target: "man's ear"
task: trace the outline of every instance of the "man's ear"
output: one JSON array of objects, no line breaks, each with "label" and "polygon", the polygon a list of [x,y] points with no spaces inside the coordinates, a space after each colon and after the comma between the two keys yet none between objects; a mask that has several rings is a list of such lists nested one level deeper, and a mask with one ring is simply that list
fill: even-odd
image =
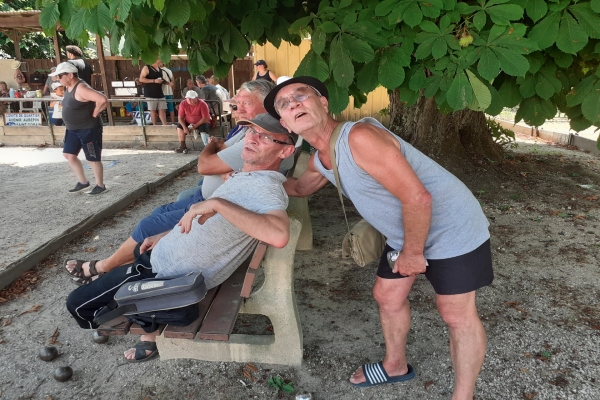
[{"label": "man's ear", "polygon": [[281,154],[281,158],[284,159],[288,157],[294,153],[296,148],[294,147],[296,146],[286,145],[282,150]]},{"label": "man's ear", "polygon": [[327,112],[329,112],[328,109],[328,99],[323,96],[322,96],[320,97],[319,98],[321,102],[321,103]]}]

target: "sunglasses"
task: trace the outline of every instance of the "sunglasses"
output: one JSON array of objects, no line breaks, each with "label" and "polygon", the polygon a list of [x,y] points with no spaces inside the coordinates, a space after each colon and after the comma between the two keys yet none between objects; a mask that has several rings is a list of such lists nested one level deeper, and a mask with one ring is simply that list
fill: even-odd
[{"label": "sunglasses", "polygon": [[277,140],[273,138],[262,132],[259,132],[255,130],[255,129],[251,127],[247,129],[246,133],[247,137],[249,135],[257,135],[259,140],[263,140],[261,141],[267,140],[272,142],[275,143],[283,145],[292,145],[295,143],[282,142],[284,141]]},{"label": "sunglasses", "polygon": [[66,75],[68,75],[68,73],[61,73],[57,75],[59,79]]},{"label": "sunglasses", "polygon": [[310,94],[314,92],[320,97],[322,96],[318,90],[310,86],[305,86],[297,88],[289,95],[281,98],[275,101],[274,106],[275,109],[279,115],[286,110],[290,103],[289,97],[291,97],[298,102],[306,101]]},{"label": "sunglasses", "polygon": [[236,111],[237,111],[238,107],[237,105],[233,104],[231,104],[230,107],[231,110]]}]

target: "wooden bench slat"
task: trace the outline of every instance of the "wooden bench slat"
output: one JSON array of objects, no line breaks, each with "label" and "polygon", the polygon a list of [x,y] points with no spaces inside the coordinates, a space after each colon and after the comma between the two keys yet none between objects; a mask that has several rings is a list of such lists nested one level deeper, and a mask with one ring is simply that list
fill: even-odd
[{"label": "wooden bench slat", "polygon": [[211,306],[196,337],[197,339],[228,341],[240,308],[242,299],[240,295],[240,287],[242,286],[247,268],[247,263],[244,263],[224,282],[220,286],[218,294],[213,301]]},{"label": "wooden bench slat", "polygon": [[164,337],[169,338],[190,339],[194,338],[211,305],[212,302],[217,293],[219,288],[216,287],[209,290],[203,300],[198,303],[199,307],[199,318],[187,326],[179,326],[167,325],[164,331]]},{"label": "wooden bench slat", "polygon": [[241,297],[245,298],[249,298],[250,296],[256,275],[266,252],[268,245],[260,241],[254,252],[246,273],[241,292]]},{"label": "wooden bench slat", "polygon": [[137,323],[133,323],[130,328],[129,330],[131,334],[142,335],[151,334],[160,335],[164,329],[166,325],[159,325],[158,329],[155,331],[151,333],[146,333],[144,329],[138,324]]},{"label": "wooden bench slat", "polygon": [[130,327],[132,323],[125,316],[121,316],[114,319],[98,327],[97,331],[99,335],[126,335],[129,331]]}]

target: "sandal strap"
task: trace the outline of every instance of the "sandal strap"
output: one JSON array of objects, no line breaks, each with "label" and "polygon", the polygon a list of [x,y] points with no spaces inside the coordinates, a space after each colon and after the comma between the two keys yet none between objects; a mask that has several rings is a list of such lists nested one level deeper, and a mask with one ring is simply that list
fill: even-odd
[{"label": "sandal strap", "polygon": [[141,360],[147,357],[149,357],[150,356],[146,354],[146,351],[150,351],[153,352],[157,350],[157,347],[155,342],[148,342],[143,341],[139,342],[134,346],[135,350],[135,360]]},{"label": "sandal strap", "polygon": [[89,271],[90,275],[89,276],[90,278],[97,275],[100,275],[97,270],[96,267],[96,263],[100,260],[91,260],[89,266]]}]

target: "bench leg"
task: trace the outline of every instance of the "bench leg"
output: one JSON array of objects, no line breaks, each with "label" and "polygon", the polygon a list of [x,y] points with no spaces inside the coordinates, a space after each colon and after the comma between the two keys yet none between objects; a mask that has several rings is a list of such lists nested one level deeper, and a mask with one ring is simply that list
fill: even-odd
[{"label": "bench leg", "polygon": [[295,299],[293,280],[293,268],[296,243],[300,234],[301,224],[292,218],[290,241],[284,249],[269,248],[263,262],[265,281],[262,287],[252,294],[239,312],[266,315],[272,321],[274,335],[246,335],[232,334],[228,342],[172,339],[161,336],[157,338],[157,344],[162,360],[177,358],[189,358],[212,361],[254,362],[287,365],[301,365],[303,354],[301,325]]},{"label": "bench leg", "polygon": [[302,225],[302,227],[298,241],[296,246],[296,250],[313,250],[313,232],[311,220],[308,205],[308,197],[303,198],[291,197],[289,199],[288,212],[293,215],[293,217],[298,219]]}]

